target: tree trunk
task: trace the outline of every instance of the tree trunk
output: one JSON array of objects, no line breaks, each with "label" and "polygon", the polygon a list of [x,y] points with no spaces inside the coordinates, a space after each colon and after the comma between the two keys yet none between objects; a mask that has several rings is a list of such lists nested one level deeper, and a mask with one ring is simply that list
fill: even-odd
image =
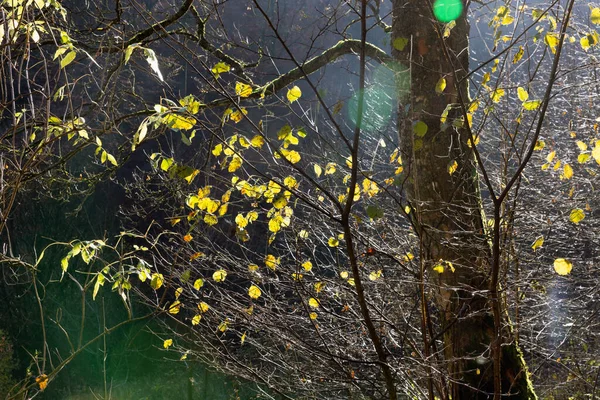
[{"label": "tree trunk", "polygon": [[[491,346],[494,335],[494,325],[487,294],[491,254],[483,223],[480,192],[474,153],[469,145],[470,135],[469,130],[453,126],[454,120],[462,118],[461,101],[469,108],[468,82],[465,78],[469,63],[468,40],[469,28],[465,11],[457,21],[448,38],[443,39],[444,24],[435,21],[429,0],[394,0],[392,38],[394,59],[410,70],[409,90],[399,84],[400,96],[399,133],[407,180],[405,188],[407,197],[412,204],[422,246],[421,258],[429,277],[429,286],[434,294],[431,304],[439,313],[442,326],[445,362],[449,378],[451,399],[492,399],[494,392],[494,379]],[[501,360],[502,392],[518,399],[532,399],[536,397],[529,381],[527,368],[508,327],[503,332],[503,348]],[[436,93],[436,85],[442,77],[446,80],[446,87],[442,94]],[[449,104],[453,104],[445,123],[441,123],[441,117]],[[445,268],[442,273],[434,272],[432,268],[438,264]],[[510,327],[509,320],[505,318],[504,325]],[[428,127],[425,134],[422,123]]]}]

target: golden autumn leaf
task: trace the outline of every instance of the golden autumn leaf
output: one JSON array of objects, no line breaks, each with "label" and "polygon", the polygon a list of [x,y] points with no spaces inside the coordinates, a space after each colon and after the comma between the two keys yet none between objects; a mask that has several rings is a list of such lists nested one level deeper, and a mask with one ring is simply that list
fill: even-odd
[{"label": "golden autumn leaf", "polygon": [[563,276],[570,274],[570,273],[572,269],[572,263],[569,261],[563,258],[559,258],[554,261],[554,262],[553,266],[556,273]]},{"label": "golden autumn leaf", "polygon": [[45,374],[41,374],[43,375],[37,376],[35,380],[38,385],[40,390],[43,391],[45,390],[48,384],[48,376]]},{"label": "golden autumn leaf", "polygon": [[173,342],[173,340],[171,339],[166,339],[165,341],[164,339],[163,346],[166,350],[167,349],[172,346]]},{"label": "golden autumn leaf", "polygon": [[532,243],[531,248],[535,251],[540,248],[543,245],[544,241],[544,237],[542,236],[540,236]]},{"label": "golden autumn leaf", "polygon": [[252,87],[249,85],[240,82],[236,82],[235,90],[236,94],[237,95],[244,98],[250,96],[252,92]]},{"label": "golden autumn leaf", "polygon": [[222,282],[226,279],[227,273],[225,270],[221,269],[215,271],[212,276],[213,280],[217,282]]},{"label": "golden autumn leaf", "polygon": [[288,90],[287,94],[287,98],[290,103],[294,103],[293,102],[298,100],[301,97],[302,93],[299,87],[297,86],[295,86]]},{"label": "golden autumn leaf", "polygon": [[570,213],[569,219],[572,223],[577,224],[582,221],[585,217],[585,213],[582,209],[576,208],[578,209],[573,209]]},{"label": "golden autumn leaf", "polygon": [[257,299],[261,296],[262,292],[261,292],[260,288],[252,284],[248,290],[248,295],[253,299]]},{"label": "golden autumn leaf", "polygon": [[313,308],[317,308],[319,307],[319,303],[317,299],[313,298],[310,298],[308,302],[308,305]]}]

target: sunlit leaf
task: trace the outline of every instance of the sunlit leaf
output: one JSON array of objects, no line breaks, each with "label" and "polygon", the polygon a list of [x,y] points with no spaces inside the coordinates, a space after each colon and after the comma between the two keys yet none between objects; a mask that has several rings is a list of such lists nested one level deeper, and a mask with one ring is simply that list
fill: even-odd
[{"label": "sunlit leaf", "polygon": [[553,54],[556,52],[556,47],[558,46],[560,37],[558,33],[552,32],[547,32],[544,38],[544,42],[549,46]]},{"label": "sunlit leaf", "polygon": [[201,320],[202,316],[200,314],[196,314],[192,319],[193,320],[191,322],[194,326],[199,324]]},{"label": "sunlit leaf", "polygon": [[314,298],[310,298],[308,302],[308,305],[313,308],[318,308],[319,306],[319,301]]},{"label": "sunlit leaf", "polygon": [[493,92],[491,97],[493,102],[496,103],[498,103],[505,94],[505,90],[500,88],[498,89],[497,89]]},{"label": "sunlit leaf", "polygon": [[235,90],[236,94],[237,95],[244,98],[250,96],[252,92],[252,87],[249,85],[240,82],[236,82]]},{"label": "sunlit leaf", "polygon": [[529,96],[528,92],[523,88],[522,87],[518,87],[517,91],[518,97],[520,101],[524,102],[528,100]]},{"label": "sunlit leaf", "polygon": [[529,100],[523,102],[523,107],[524,109],[529,111],[534,110],[539,108],[541,104],[541,100]]},{"label": "sunlit leaf", "polygon": [[596,7],[591,9],[590,17],[590,21],[594,24],[599,25],[600,23],[600,8]]},{"label": "sunlit leaf", "polygon": [[152,276],[150,284],[151,286],[154,290],[158,290],[163,285],[164,281],[164,276],[161,274],[157,273],[153,273]]},{"label": "sunlit leaf", "polygon": [[251,139],[250,144],[253,146],[251,147],[260,148],[263,146],[264,142],[264,138],[260,135],[256,135]]},{"label": "sunlit leaf", "polygon": [[453,175],[456,171],[458,168],[458,164],[456,160],[453,160],[448,166],[448,173],[451,175]]},{"label": "sunlit leaf", "polygon": [[441,77],[436,84],[435,89],[436,93],[439,94],[440,94],[445,90],[446,86],[446,79],[443,77]]},{"label": "sunlit leaf", "polygon": [[260,288],[252,284],[248,290],[248,295],[253,299],[257,299],[261,296],[262,292],[261,292]]},{"label": "sunlit leaf", "polygon": [[309,260],[304,262],[303,262],[301,266],[302,266],[304,270],[308,272],[312,270],[313,265],[311,261]]},{"label": "sunlit leaf", "polygon": [[513,59],[513,64],[514,64],[521,60],[522,57],[524,53],[524,49],[523,46],[519,46],[519,48],[517,52],[514,56]]},{"label": "sunlit leaf", "polygon": [[563,173],[561,176],[561,178],[567,179],[571,179],[573,176],[573,171],[572,167],[568,164],[564,164],[563,169]]},{"label": "sunlit leaf", "polygon": [[268,254],[265,258],[265,265],[270,269],[274,271],[275,271],[280,262],[279,258],[278,258],[271,254]]},{"label": "sunlit leaf", "polygon": [[328,239],[328,243],[329,247],[337,247],[339,244],[339,240],[335,238],[332,237]]},{"label": "sunlit leaf", "polygon": [[294,103],[293,102],[298,100],[301,97],[302,93],[299,87],[297,86],[295,86],[288,90],[287,94],[287,98],[290,103]]},{"label": "sunlit leaf", "polygon": [[318,164],[314,164],[314,171],[316,176],[319,177],[320,177],[322,173],[322,169]]},{"label": "sunlit leaf", "polygon": [[553,264],[555,272],[560,275],[569,275],[572,269],[572,263],[569,261],[563,258],[557,258],[559,259],[555,259],[554,264]]},{"label": "sunlit leaf", "polygon": [[572,223],[577,224],[582,221],[585,217],[585,212],[581,209],[578,208],[576,209],[571,210],[570,214],[569,219]]},{"label": "sunlit leaf", "polygon": [[179,300],[175,300],[168,309],[169,313],[175,315],[179,313],[182,306],[181,302]]},{"label": "sunlit leaf", "polygon": [[219,77],[221,73],[229,72],[231,67],[227,64],[223,62],[218,62],[211,70],[211,71],[215,77],[215,78],[219,78]]},{"label": "sunlit leaf", "polygon": [[217,282],[222,282],[226,279],[227,273],[225,270],[221,269],[215,271],[212,276],[213,280]]},{"label": "sunlit leaf", "polygon": [[43,391],[46,389],[49,381],[48,376],[45,374],[41,374],[43,375],[37,376],[35,380],[38,385],[40,390]]},{"label": "sunlit leaf", "polygon": [[167,349],[173,345],[173,340],[171,339],[166,339],[165,341],[164,339],[163,346],[166,350]]},{"label": "sunlit leaf", "polygon": [[544,237],[542,236],[540,236],[532,243],[531,248],[535,251],[540,248],[541,248],[544,242]]},{"label": "sunlit leaf", "polygon": [[198,311],[199,309],[201,313],[207,313],[210,308],[210,306],[205,302],[201,302],[197,304]]},{"label": "sunlit leaf", "polygon": [[60,67],[61,69],[66,67],[67,66],[73,61],[74,61],[76,57],[76,53],[74,50],[70,50],[61,60],[60,63]]}]

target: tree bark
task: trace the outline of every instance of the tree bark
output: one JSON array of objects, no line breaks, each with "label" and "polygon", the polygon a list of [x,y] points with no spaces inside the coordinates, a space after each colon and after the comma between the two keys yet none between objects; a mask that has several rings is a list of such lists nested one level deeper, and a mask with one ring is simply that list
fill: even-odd
[{"label": "tree bark", "polygon": [[[452,125],[455,120],[462,118],[464,109],[459,106],[461,102],[468,108],[469,94],[467,76],[469,61],[468,41],[469,27],[465,12],[456,20],[456,24],[447,38],[443,38],[444,25],[434,20],[430,1],[425,0],[394,0],[392,34],[393,56],[405,71],[399,81],[400,100],[399,109],[399,135],[406,176],[406,195],[413,208],[422,249],[421,258],[429,277],[428,283],[432,293],[431,305],[439,312],[442,325],[439,335],[443,336],[444,356],[450,384],[451,399],[488,399],[494,396],[494,378],[491,346],[494,336],[494,322],[490,310],[487,292],[489,281],[491,254],[483,223],[479,178],[473,150],[470,146],[470,130]],[[532,399],[536,397],[529,380],[526,364],[518,347],[511,336],[509,320],[505,317],[502,341],[501,369],[502,392],[516,399]],[[446,88],[441,94],[436,93],[436,85],[442,77],[446,80]],[[453,104],[445,123],[441,123],[441,117],[449,104]],[[443,273],[434,272],[433,267],[439,263],[444,269]],[[427,132],[423,133],[423,123],[427,125]]]}]

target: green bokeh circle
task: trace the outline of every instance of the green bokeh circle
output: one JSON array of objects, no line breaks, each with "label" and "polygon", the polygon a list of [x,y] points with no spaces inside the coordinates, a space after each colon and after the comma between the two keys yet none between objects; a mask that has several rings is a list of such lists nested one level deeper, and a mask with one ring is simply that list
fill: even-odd
[{"label": "green bokeh circle", "polygon": [[447,23],[452,21],[456,19],[462,14],[463,8],[462,0],[436,0],[433,6],[433,10],[435,18],[439,21],[443,23]]}]

